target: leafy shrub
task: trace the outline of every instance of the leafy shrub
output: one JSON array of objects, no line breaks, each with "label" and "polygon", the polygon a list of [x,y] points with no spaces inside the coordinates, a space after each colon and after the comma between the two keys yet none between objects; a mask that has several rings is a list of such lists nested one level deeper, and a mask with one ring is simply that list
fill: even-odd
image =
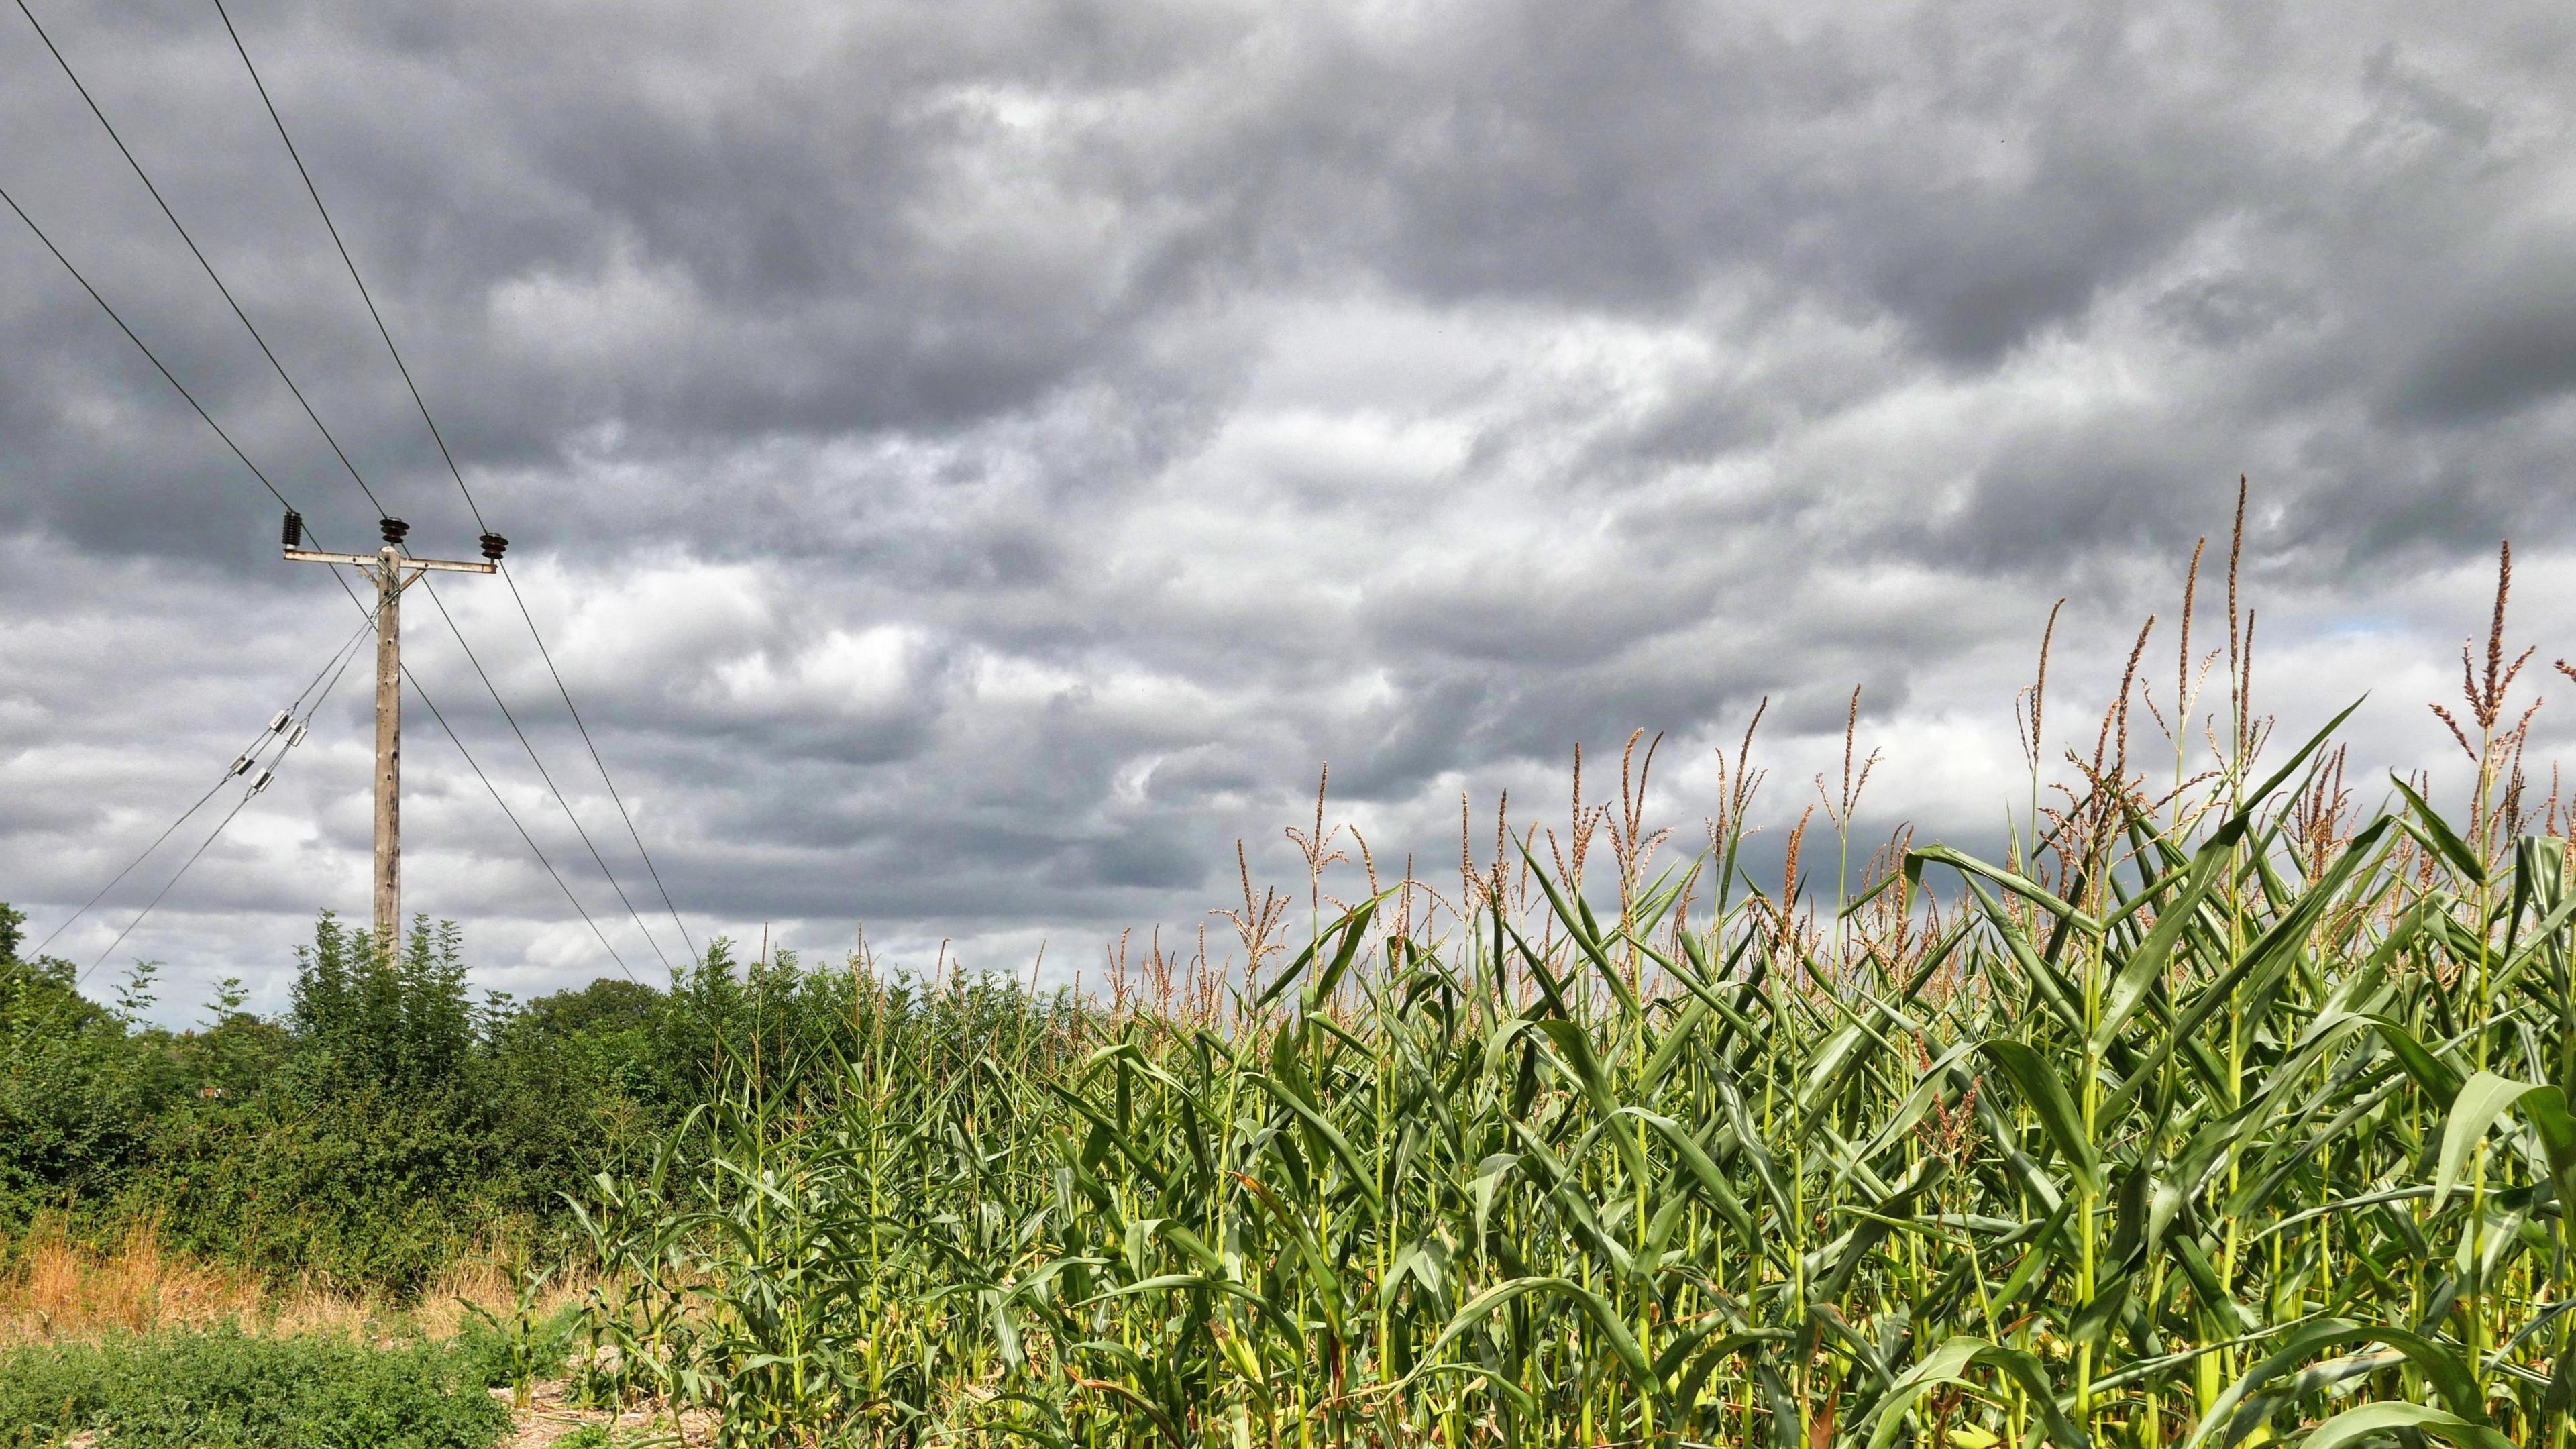
[{"label": "leafy shrub", "polygon": [[670,997],[629,982],[606,982],[516,1008],[504,997],[471,1004],[458,932],[421,923],[395,953],[324,915],[298,959],[292,1010],[274,1022],[241,1013],[238,989],[219,994],[204,1029],[177,1033],[137,1024],[151,972],[138,966],[114,1010],[81,998],[68,962],[15,960],[18,916],[7,911],[0,934],[0,1244],[48,1212],[91,1241],[112,1241],[135,1221],[152,1220],[163,1242],[199,1258],[257,1270],[273,1279],[410,1296],[470,1249],[530,1241],[561,1208],[559,1194],[663,1126],[680,1094],[660,1055]]},{"label": "leafy shrub", "polygon": [[420,1343],[383,1350],[334,1337],[261,1338],[223,1330],[118,1337],[95,1343],[32,1346],[0,1353],[0,1446],[48,1445],[88,1430],[131,1449],[312,1449],[486,1449],[508,1428],[509,1415],[487,1392],[473,1356],[458,1346]]},{"label": "leafy shrub", "polygon": [[21,1222],[43,1207],[102,1197],[147,1153],[153,1120],[175,1098],[176,1088],[154,1053],[138,1043],[112,1014],[76,995],[68,962],[0,963],[0,1101],[0,1211]]},{"label": "leafy shrub", "polygon": [[[107,1244],[146,1220],[169,1248],[274,1280],[410,1298],[469,1251],[527,1249],[570,1222],[562,1199],[601,1171],[630,1167],[723,1083],[755,1077],[765,1090],[834,1092],[852,1052],[884,1049],[887,1022],[904,1038],[942,1039],[904,1025],[954,1008],[902,981],[879,982],[862,971],[808,970],[787,950],[744,964],[720,938],[661,990],[611,978],[519,1005],[498,994],[472,1001],[456,927],[419,922],[395,952],[324,913],[297,957],[291,1009],[273,1021],[244,1014],[237,986],[220,991],[201,1030],[173,1032],[139,1023],[153,968],[139,963],[108,1006],[81,997],[69,962],[16,960],[20,917],[0,905],[0,1251],[41,1214],[59,1216],[79,1239]],[[1019,1009],[987,991],[966,1014]]]}]

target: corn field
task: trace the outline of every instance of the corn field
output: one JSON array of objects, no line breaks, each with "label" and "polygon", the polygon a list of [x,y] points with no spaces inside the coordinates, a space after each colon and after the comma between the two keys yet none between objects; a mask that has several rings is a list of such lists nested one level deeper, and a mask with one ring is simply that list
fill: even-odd
[{"label": "corn field", "polygon": [[[899,992],[852,965],[845,1024],[792,1075],[746,1063],[644,1171],[599,1178],[580,1206],[605,1283],[594,1308],[629,1392],[719,1409],[730,1442],[1110,1446],[1388,1445],[2346,1445],[2567,1445],[2575,1366],[2565,1205],[2576,1190],[2576,896],[2556,803],[2527,804],[2499,589],[2495,640],[2450,723],[2477,776],[2466,807],[2437,813],[2419,778],[2386,782],[2387,808],[2356,810],[2330,726],[2269,763],[2231,599],[2226,700],[2205,747],[2174,747],[2172,781],[2151,783],[2128,743],[2139,658],[2069,786],[2041,795],[2044,682],[2022,701],[2033,801],[1999,861],[1896,838],[1856,862],[1848,833],[1869,762],[1819,784],[1824,827],[1791,834],[1785,876],[1757,885],[1743,849],[1760,772],[1727,755],[1726,808],[1691,855],[1647,821],[1651,747],[1623,758],[1618,801],[1576,806],[1564,832],[1494,826],[1439,886],[1342,861],[1318,811],[1295,898],[1245,887],[1230,970],[1153,951],[1095,1006],[990,982]],[[2188,637],[2160,721],[2189,719],[2197,696]]]}]

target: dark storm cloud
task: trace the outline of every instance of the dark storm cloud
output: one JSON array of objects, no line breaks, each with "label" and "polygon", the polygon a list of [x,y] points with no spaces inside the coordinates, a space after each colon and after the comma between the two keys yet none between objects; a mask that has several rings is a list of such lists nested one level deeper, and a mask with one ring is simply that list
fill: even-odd
[{"label": "dark storm cloud", "polygon": [[[1927,782],[1883,808],[1981,829],[2013,746],[1995,729],[2052,600],[2071,597],[2064,656],[2115,673],[2140,613],[2169,608],[2193,540],[2225,532],[2239,472],[2258,482],[2247,566],[2294,672],[2361,630],[2392,663],[2453,626],[2472,560],[2508,531],[2541,561],[2567,548],[2576,424],[2576,113],[2561,84],[2576,32],[2563,6],[2115,9],[2008,3],[1831,10],[1658,4],[967,4],[340,8],[245,2],[237,19],[518,573],[666,877],[701,930],[752,923],[1004,952],[1142,920],[1189,921],[1227,887],[1235,837],[1267,868],[1320,763],[1387,849],[1452,850],[1458,791],[1558,794],[1567,750],[1651,726],[1698,752],[1771,696],[1788,778],[1837,758],[1849,690]],[[11,572],[0,580],[0,895],[59,917],[182,803],[350,627],[329,582],[270,556],[275,506],[27,236],[0,238],[0,465]],[[36,8],[368,477],[430,553],[462,551],[473,528],[208,5]],[[334,544],[370,536],[370,511],[21,21],[0,42],[0,176]],[[359,689],[321,719],[330,737],[191,878],[156,952],[268,970],[303,909],[349,897],[367,837]],[[415,900],[474,921],[513,990],[596,969],[597,946],[433,725],[414,719]],[[412,615],[421,681],[632,962],[657,964],[431,610]],[[651,904],[624,830],[508,601],[471,579],[442,592],[609,862]],[[2546,568],[2518,596],[2557,619]]]}]

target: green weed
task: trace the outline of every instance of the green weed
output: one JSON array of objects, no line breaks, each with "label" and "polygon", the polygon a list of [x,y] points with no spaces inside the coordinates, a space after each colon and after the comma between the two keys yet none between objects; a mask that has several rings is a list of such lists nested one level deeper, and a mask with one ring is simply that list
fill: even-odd
[{"label": "green weed", "polygon": [[331,1337],[261,1338],[221,1329],[136,1336],[117,1335],[95,1342],[24,1347],[0,1353],[0,1445],[55,1445],[90,1432],[109,1444],[146,1449],[310,1449],[315,1445],[373,1449],[487,1449],[508,1426],[508,1413],[492,1400],[473,1364],[451,1346],[421,1343],[387,1350]]}]

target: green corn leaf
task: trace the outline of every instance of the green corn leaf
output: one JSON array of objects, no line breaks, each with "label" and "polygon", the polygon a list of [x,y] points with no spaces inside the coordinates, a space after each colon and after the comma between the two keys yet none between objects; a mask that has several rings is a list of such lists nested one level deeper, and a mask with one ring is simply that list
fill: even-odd
[{"label": "green corn leaf", "polygon": [[1173,1274],[1156,1276],[1106,1291],[1086,1301],[1100,1303],[1146,1294],[1191,1290],[1215,1292],[1243,1301],[1275,1326],[1290,1343],[1302,1350],[1305,1336],[1294,1319],[1267,1298],[1246,1284],[1207,1274]]},{"label": "green corn leaf", "polygon": [[1660,1402],[1668,1393],[1624,1319],[1597,1294],[1570,1279],[1533,1274],[1500,1283],[1481,1292],[1460,1308],[1428,1350],[1425,1358],[1437,1359],[1461,1336],[1513,1301],[1532,1295],[1558,1296],[1577,1306],[1608,1345],[1635,1389]]},{"label": "green corn leaf", "polygon": [[2541,1139],[2554,1170],[2563,1180],[2576,1174],[2576,1122],[2571,1122],[2563,1093],[2556,1086],[2535,1086],[2481,1070],[2458,1091],[2446,1121],[2434,1186],[2433,1207],[2438,1211],[2456,1185],[2462,1170],[2498,1117],[2520,1104]]},{"label": "green corn leaf", "polygon": [[2488,884],[2488,875],[2483,864],[2440,815],[2431,808],[2406,780],[2392,772],[2390,780],[2416,814],[2412,832],[2471,882],[2480,885]]},{"label": "green corn leaf", "polygon": [[[2486,1423],[2481,1392],[2466,1363],[2452,1349],[2418,1334],[2392,1327],[2325,1318],[2286,1330],[2277,1349],[2227,1388],[2212,1402],[2185,1449],[2197,1449],[2215,1436],[2223,1446],[2234,1444],[2265,1422],[2281,1404],[2403,1360],[2414,1365],[2463,1423]],[[2327,1349],[2353,1344],[2386,1343],[2390,1350],[2384,1354],[2351,1356],[2312,1366],[2309,1361]]]},{"label": "green corn leaf", "polygon": [[2509,1440],[2490,1426],[2471,1422],[2444,1410],[2404,1403],[2372,1403],[2345,1410],[2326,1421],[2300,1441],[2303,1449],[2332,1449],[2367,1438],[2407,1431],[2428,1435],[2465,1449],[2516,1449]]},{"label": "green corn leaf", "polygon": [[1981,1049],[2011,1080],[2080,1183],[2098,1194],[2102,1185],[2098,1159],[2074,1103],[2065,1086],[2033,1048],[2020,1041],[1997,1039],[1981,1043]]},{"label": "green corn leaf", "polygon": [[1965,874],[1988,879],[2005,890],[2027,900],[2090,935],[2100,935],[2102,923],[2024,875],[1986,863],[1946,845],[1935,844],[1909,851],[1903,866],[1909,878],[1919,884],[1923,867],[1928,864],[1945,864]]},{"label": "green corn leaf", "polygon": [[1367,1203],[1373,1215],[1383,1215],[1384,1200],[1375,1176],[1341,1131],[1316,1104],[1275,1076],[1265,1073],[1247,1073],[1246,1081],[1273,1097],[1314,1131],[1345,1169],[1345,1174]]},{"label": "green corn leaf", "polygon": [[2071,1449],[2088,1449],[2090,1437],[2060,1406],[2041,1366],[2029,1354],[1964,1334],[1944,1342],[1938,1349],[1896,1378],[1876,1408],[1869,1449],[1886,1449],[1902,1431],[1904,1420],[1926,1392],[1945,1383],[1975,1386],[1965,1375],[1969,1367],[1992,1366],[2024,1390],[2046,1433],[2046,1443]]}]

